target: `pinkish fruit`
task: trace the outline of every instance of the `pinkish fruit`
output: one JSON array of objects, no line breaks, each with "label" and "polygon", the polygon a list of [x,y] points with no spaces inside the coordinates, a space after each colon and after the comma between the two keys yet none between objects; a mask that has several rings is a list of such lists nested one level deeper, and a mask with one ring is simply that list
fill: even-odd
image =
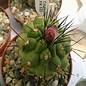
[{"label": "pinkish fruit", "polygon": [[57,29],[56,25],[53,25],[45,30],[44,39],[47,43],[51,42],[55,39],[56,35],[56,29]]}]

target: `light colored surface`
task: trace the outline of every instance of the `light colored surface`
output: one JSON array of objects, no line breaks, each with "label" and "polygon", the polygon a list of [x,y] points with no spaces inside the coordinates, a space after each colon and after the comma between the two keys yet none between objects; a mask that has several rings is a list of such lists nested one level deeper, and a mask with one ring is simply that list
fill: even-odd
[{"label": "light colored surface", "polygon": [[[59,17],[61,18],[65,16],[68,16],[69,14],[68,23],[71,19],[75,18],[77,11],[81,6],[82,5],[78,6],[80,4],[78,4],[80,1],[81,0],[62,0],[62,4],[61,8],[59,12],[60,13]],[[75,22],[79,21],[75,19],[74,19]],[[78,3],[76,2],[78,1]]]},{"label": "light colored surface", "polygon": [[79,81],[76,85],[77,86],[86,86],[86,78],[84,79]]},{"label": "light colored surface", "polygon": [[[71,42],[71,45],[73,45],[72,47],[74,51],[81,56],[81,58],[86,58],[85,56],[86,55],[86,33],[80,30],[77,29],[71,32],[69,34],[74,34],[69,36],[71,36],[72,40],[75,40]],[[78,42],[78,43],[75,43],[75,42]],[[81,38],[82,40],[80,40]],[[83,39],[82,39],[83,38]],[[80,41],[79,40],[80,40]],[[74,45],[73,44],[74,44]]]},{"label": "light colored surface", "polygon": [[78,56],[78,55],[73,52],[71,52],[72,62],[72,75],[68,86],[75,86],[78,81],[83,79],[86,78],[86,62],[83,62],[85,61]]},{"label": "light colored surface", "polygon": [[[70,30],[76,28],[84,32],[86,32],[86,0],[78,0],[80,1],[76,0],[63,0],[63,4],[60,10],[60,13],[58,17],[60,18],[65,16],[69,15],[68,19],[66,23],[67,23],[73,19],[74,19],[73,27],[71,28],[70,29]],[[78,81],[83,79],[86,78],[86,61],[82,60],[78,55],[73,52],[71,52],[71,54],[73,61],[72,60],[73,64],[73,68],[72,73],[73,74],[71,78],[70,82],[68,86],[75,86],[75,85]],[[86,52],[86,39],[83,40],[85,41],[81,41],[82,43],[82,45],[79,44],[74,46],[74,47],[78,49],[85,50]],[[77,40],[80,38],[81,38],[82,35],[79,31],[79,35],[78,33],[75,37],[73,36],[74,39]],[[84,52],[82,55],[80,51],[79,53],[84,57],[86,57],[86,55]],[[77,2],[76,1],[78,1],[78,5]],[[78,6],[79,4],[79,8]],[[80,4],[81,3],[83,4]]]},{"label": "light colored surface", "polygon": [[67,24],[70,20],[74,19],[73,27],[78,27],[78,29],[83,31],[86,32],[86,0],[63,0],[61,8],[59,12],[60,13],[58,17],[61,18],[65,16],[68,16],[69,15],[67,22]]}]

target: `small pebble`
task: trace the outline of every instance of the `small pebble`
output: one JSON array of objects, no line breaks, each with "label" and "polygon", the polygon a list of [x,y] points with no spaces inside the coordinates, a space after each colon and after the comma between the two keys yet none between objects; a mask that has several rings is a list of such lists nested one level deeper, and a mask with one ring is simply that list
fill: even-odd
[{"label": "small pebble", "polygon": [[4,23],[10,24],[10,23],[9,19],[5,19]]},{"label": "small pebble", "polygon": [[29,81],[26,85],[27,86],[31,86]]},{"label": "small pebble", "polygon": [[0,37],[0,41],[3,41],[3,37]]},{"label": "small pebble", "polygon": [[6,63],[6,67],[8,70],[11,66],[7,64]]},{"label": "small pebble", "polygon": [[7,77],[6,80],[6,84],[11,83],[9,82],[13,79],[11,77]]},{"label": "small pebble", "polygon": [[18,79],[20,78],[20,74],[18,70],[15,70],[14,73],[14,77]]},{"label": "small pebble", "polygon": [[19,71],[22,73],[24,73],[25,69],[24,67]]},{"label": "small pebble", "polygon": [[22,80],[21,80],[14,86],[22,86]]},{"label": "small pebble", "polygon": [[10,64],[10,58],[6,58],[6,62],[9,66]]},{"label": "small pebble", "polygon": [[16,86],[14,84],[10,82],[9,85],[10,86]]},{"label": "small pebble", "polygon": [[16,12],[17,8],[15,6],[11,8],[13,9],[11,10],[13,14]]},{"label": "small pebble", "polygon": [[28,12],[24,12],[25,17],[26,16],[29,16],[31,14]]},{"label": "small pebble", "polygon": [[14,60],[10,60],[10,64],[11,66],[15,64],[15,61]]},{"label": "small pebble", "polygon": [[8,48],[9,51],[13,49],[12,45],[11,47]]},{"label": "small pebble", "polygon": [[12,81],[13,84],[15,84],[19,82],[19,80],[14,78]]},{"label": "small pebble", "polygon": [[9,73],[9,76],[12,78],[14,78],[14,74],[11,70]]},{"label": "small pebble", "polygon": [[3,67],[3,72],[6,73],[7,69],[6,67]]},{"label": "small pebble", "polygon": [[64,81],[67,85],[68,81],[66,78]]},{"label": "small pebble", "polygon": [[[21,64],[20,58],[18,58],[16,62],[17,64]],[[17,55],[17,54],[16,53],[16,55]]]},{"label": "small pebble", "polygon": [[33,15],[31,14],[30,16],[31,20],[34,20],[36,16],[37,15]]},{"label": "small pebble", "polygon": [[53,86],[57,86],[58,84],[58,80],[56,80],[53,82]]},{"label": "small pebble", "polygon": [[22,66],[21,65],[17,65],[16,67],[17,69],[21,69]]}]

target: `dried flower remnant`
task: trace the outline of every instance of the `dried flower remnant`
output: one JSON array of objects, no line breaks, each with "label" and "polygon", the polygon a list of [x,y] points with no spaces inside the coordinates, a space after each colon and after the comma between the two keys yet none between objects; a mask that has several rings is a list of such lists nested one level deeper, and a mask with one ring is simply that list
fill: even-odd
[{"label": "dried flower remnant", "polygon": [[49,43],[51,43],[55,38],[57,33],[57,29],[56,25],[52,25],[51,27],[46,29],[44,35],[45,33],[44,37],[45,41]]}]

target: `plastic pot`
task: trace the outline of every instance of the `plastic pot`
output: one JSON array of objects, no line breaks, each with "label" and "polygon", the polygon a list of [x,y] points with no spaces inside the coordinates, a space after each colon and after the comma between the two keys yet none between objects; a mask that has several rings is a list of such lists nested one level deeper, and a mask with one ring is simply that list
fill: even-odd
[{"label": "plastic pot", "polygon": [[[3,70],[4,64],[6,57],[5,59],[5,55],[9,47],[12,43],[12,42],[16,42],[16,40],[18,36],[15,36],[8,44],[3,53],[2,58],[2,59],[1,63],[2,61],[1,66],[1,72],[3,83],[5,86],[6,86],[5,79],[3,74]],[[70,55],[70,61],[69,59],[70,67],[70,73],[69,80],[67,86],[69,83],[71,78],[72,72],[72,60]]]}]

